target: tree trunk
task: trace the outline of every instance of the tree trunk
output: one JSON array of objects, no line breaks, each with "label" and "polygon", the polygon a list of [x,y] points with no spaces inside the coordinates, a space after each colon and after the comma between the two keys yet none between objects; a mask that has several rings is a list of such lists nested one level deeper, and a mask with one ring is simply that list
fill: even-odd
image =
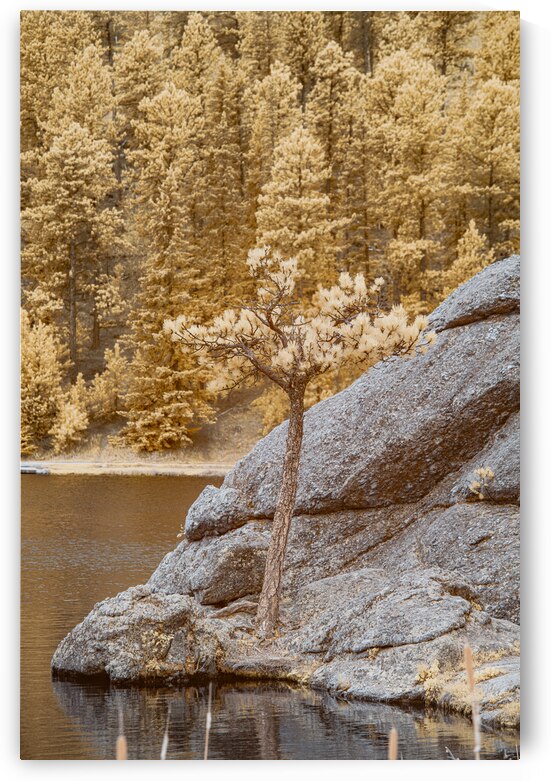
[{"label": "tree trunk", "polygon": [[[369,216],[367,208],[364,208],[363,219],[364,219],[363,236],[363,253],[364,257],[363,270],[364,276],[366,280],[370,279],[371,273],[371,264],[369,240],[370,240],[368,225]],[[364,198],[364,202],[367,203],[367,194]]]},{"label": "tree trunk", "polygon": [[109,66],[113,67],[114,57],[114,50],[115,38],[113,17],[110,15],[106,25],[107,49],[108,62]]},{"label": "tree trunk", "polygon": [[[427,262],[426,249],[423,249],[420,262],[420,278],[419,291],[420,301],[427,301],[427,292],[425,288],[424,275],[427,269]],[[419,223],[419,235],[421,240],[424,240],[426,236],[426,209],[425,202],[421,201],[421,209]]]},{"label": "tree trunk", "polygon": [[98,350],[100,346],[100,324],[97,310],[95,306],[92,313],[92,337],[91,350]]},{"label": "tree trunk", "polygon": [[401,300],[401,279],[397,274],[392,277],[392,301],[393,305],[399,305]]},{"label": "tree trunk", "polygon": [[255,629],[257,636],[264,638],[273,637],[278,619],[283,567],[287,541],[294,508],[298,482],[300,455],[303,433],[304,391],[301,394],[291,399],[291,406],[281,487],[273,522],[271,538],[267,556],[263,585],[256,617]]},{"label": "tree trunk", "polygon": [[76,294],[76,249],[73,241],[70,245],[69,292],[69,355],[71,363],[70,375],[73,380],[77,375],[77,317]]},{"label": "tree trunk", "polygon": [[373,64],[371,32],[371,25],[370,12],[362,12],[361,17],[362,44],[364,65],[364,69],[365,73],[373,73]]},{"label": "tree trunk", "polygon": [[493,193],[492,191],[494,183],[494,168],[491,164],[489,175],[489,184],[487,202],[487,213],[488,235],[489,245],[491,249],[495,243],[494,214],[494,206]]}]

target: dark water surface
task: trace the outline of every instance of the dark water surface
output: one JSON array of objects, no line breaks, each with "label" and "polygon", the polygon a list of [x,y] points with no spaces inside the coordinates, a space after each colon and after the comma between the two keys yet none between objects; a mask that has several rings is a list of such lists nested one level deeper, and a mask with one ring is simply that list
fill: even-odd
[{"label": "dark water surface", "polygon": [[[186,510],[207,483],[220,484],[220,478],[142,476],[54,476],[22,475],[22,515],[21,756],[25,759],[112,759],[118,730],[118,712],[123,711],[130,759],[158,759],[168,719],[168,759],[197,759],[202,758],[208,689],[201,685],[178,689],[118,689],[107,686],[50,680],[50,659],[59,641],[98,601],[135,584],[144,582],[168,550],[174,547]],[[385,759],[388,730],[396,725],[400,738],[399,751],[404,759],[446,759],[449,750],[456,758],[471,759],[471,724],[462,718],[425,714],[389,706],[339,701],[325,694],[290,688],[282,684],[219,683],[214,687],[209,757],[213,759]],[[516,736],[484,733],[482,758],[516,758]]]}]

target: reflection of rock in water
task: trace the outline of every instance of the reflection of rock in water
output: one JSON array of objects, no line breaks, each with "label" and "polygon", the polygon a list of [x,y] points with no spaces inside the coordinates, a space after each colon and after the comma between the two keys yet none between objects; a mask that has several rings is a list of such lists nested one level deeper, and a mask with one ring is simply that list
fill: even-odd
[{"label": "reflection of rock in water", "polygon": [[[213,719],[209,756],[215,759],[386,759],[388,732],[393,725],[399,730],[399,753],[406,759],[446,759],[446,746],[457,758],[471,758],[472,733],[469,721],[456,717],[433,716],[388,705],[341,701],[323,693],[292,689],[283,685],[230,683],[216,686],[213,698]],[[63,681],[53,681],[53,687],[59,703],[86,740],[103,760],[113,758],[118,729],[118,708],[122,707],[130,759],[159,759],[169,706],[170,712],[168,759],[197,759],[202,757],[208,688],[190,686],[183,689],[121,689]],[[483,734],[483,756],[489,758],[515,754],[515,740],[505,735]]]}]

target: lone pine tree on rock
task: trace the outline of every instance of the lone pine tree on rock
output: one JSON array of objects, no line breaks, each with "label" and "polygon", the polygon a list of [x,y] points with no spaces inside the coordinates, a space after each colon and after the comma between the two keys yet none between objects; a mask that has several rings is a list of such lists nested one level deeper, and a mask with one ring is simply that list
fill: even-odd
[{"label": "lone pine tree on rock", "polygon": [[285,551],[296,498],[303,431],[304,399],[307,386],[315,378],[348,362],[355,362],[366,369],[391,356],[411,356],[419,351],[424,352],[435,339],[434,332],[426,332],[427,319],[419,315],[411,324],[404,309],[397,305],[385,314],[380,308],[381,278],[369,287],[362,275],[341,274],[336,285],[328,289],[319,287],[307,309],[293,295],[299,272],[296,259],[285,259],[266,247],[249,252],[248,266],[256,284],[256,300],[238,310],[227,310],[209,325],[192,324],[183,316],[165,322],[165,328],[188,351],[195,352],[204,363],[220,363],[220,371],[213,382],[218,391],[227,391],[241,383],[254,381],[262,376],[279,386],[289,397],[290,411],[281,487],[275,512],[262,589],[256,619],[256,634],[264,639],[273,636],[277,624]]}]

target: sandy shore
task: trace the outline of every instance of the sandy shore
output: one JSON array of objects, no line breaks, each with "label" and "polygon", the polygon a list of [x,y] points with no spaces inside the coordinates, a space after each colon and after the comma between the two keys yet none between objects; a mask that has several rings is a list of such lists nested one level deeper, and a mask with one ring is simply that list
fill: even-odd
[{"label": "sandy shore", "polygon": [[233,464],[223,463],[179,463],[138,461],[129,462],[85,461],[72,460],[68,461],[53,460],[49,461],[21,461],[21,473],[28,474],[54,474],[67,475],[71,474],[94,475],[141,475],[210,476],[223,477],[232,469]]}]

